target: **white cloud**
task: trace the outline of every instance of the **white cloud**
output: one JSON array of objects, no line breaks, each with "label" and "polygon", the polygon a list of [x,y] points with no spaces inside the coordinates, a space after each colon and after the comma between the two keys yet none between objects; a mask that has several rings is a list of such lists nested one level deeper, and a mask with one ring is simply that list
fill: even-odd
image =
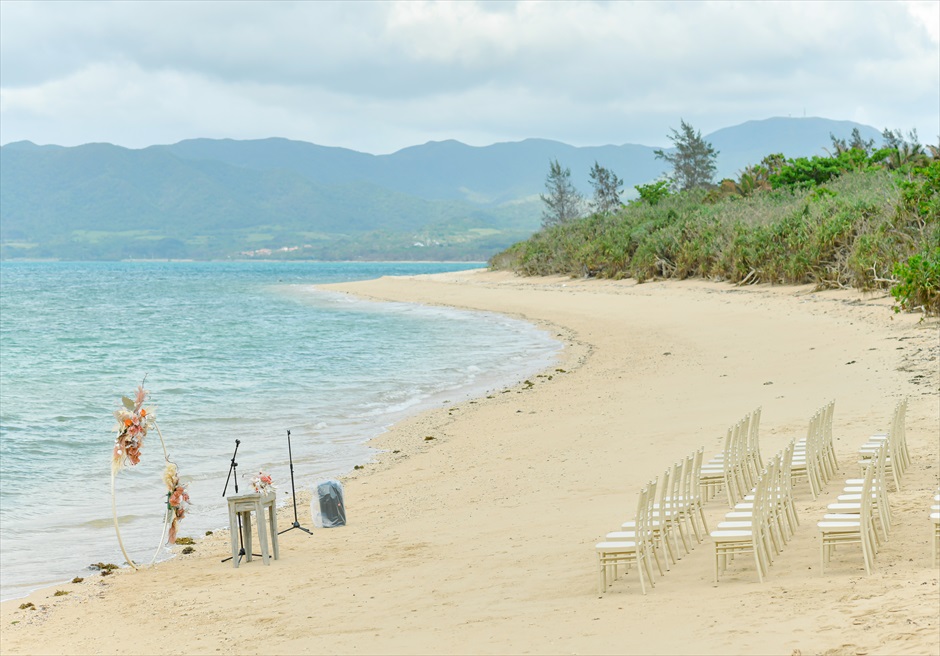
[{"label": "white cloud", "polygon": [[659,145],[681,116],[706,133],[745,120],[803,113],[868,122],[877,127],[918,128],[925,139],[940,131],[940,53],[936,2],[807,3],[699,2],[592,3],[580,2],[401,2],[395,3],[255,2],[0,3],[0,142],[22,139],[67,145],[102,139],[135,147],[199,136],[247,138],[276,135],[381,153],[432,139],[454,138],[478,145],[535,136],[556,139],[579,145],[629,142]]}]

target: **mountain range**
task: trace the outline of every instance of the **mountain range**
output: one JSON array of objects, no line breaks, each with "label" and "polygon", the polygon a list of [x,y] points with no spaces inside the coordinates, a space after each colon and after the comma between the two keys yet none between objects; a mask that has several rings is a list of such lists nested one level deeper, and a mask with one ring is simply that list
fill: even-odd
[{"label": "mountain range", "polygon": [[[622,177],[628,199],[635,185],[647,183],[667,173],[665,164],[654,156],[656,147],[632,144],[580,147],[538,138],[477,147],[450,140],[409,147],[385,156],[279,138],[259,140],[195,139],[134,150],[101,142],[72,147],[16,142],[0,147],[0,258],[120,259],[137,258],[473,259],[481,260],[534,232],[540,226],[544,185],[550,162],[556,159],[571,171],[575,186],[589,197],[588,172],[595,161]],[[725,128],[704,136],[718,152],[718,178],[731,177],[772,152],[794,157],[824,154],[833,136],[847,138],[854,128],[880,145],[880,130],[856,123],[818,118],[770,118]]]}]

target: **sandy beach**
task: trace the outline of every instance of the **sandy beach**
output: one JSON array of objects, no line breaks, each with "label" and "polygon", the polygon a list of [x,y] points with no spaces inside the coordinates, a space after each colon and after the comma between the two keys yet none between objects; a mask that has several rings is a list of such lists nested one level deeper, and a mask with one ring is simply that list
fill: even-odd
[{"label": "sandy beach", "polygon": [[[280,559],[265,568],[259,558],[236,569],[219,560],[231,552],[228,535],[196,536],[195,552],[138,572],[123,571],[43,590],[0,606],[0,653],[12,654],[940,654],[940,570],[932,561],[928,509],[940,479],[940,330],[937,320],[891,313],[891,298],[845,290],[814,293],[810,287],[742,287],[699,281],[649,283],[518,277],[504,273],[476,271],[335,285],[328,289],[365,297],[497,312],[532,321],[566,344],[557,364],[538,375],[475,400],[458,399],[397,424],[375,441],[375,459],[344,478],[349,524],[344,528],[286,533],[280,537]],[[632,572],[598,595],[594,544],[632,515],[640,487],[678,459],[704,446],[706,458],[718,453],[727,427],[761,406],[761,449],[766,457],[804,434],[813,412],[835,399],[834,439],[842,471],[814,502],[805,482],[796,487],[800,526],[760,585],[751,558],[736,558],[717,586],[713,580],[713,546],[708,538],[679,560],[644,597]],[[890,493],[895,528],[878,555],[874,574],[866,576],[858,548],[843,547],[821,574],[817,522],[842,488],[842,479],[858,475],[855,452],[871,433],[888,428],[895,403],[909,397],[906,431],[913,462],[901,490]],[[722,494],[705,507],[711,526],[728,510]],[[308,502],[301,501],[301,523],[311,525]],[[291,507],[280,513],[281,528],[291,525]]]}]

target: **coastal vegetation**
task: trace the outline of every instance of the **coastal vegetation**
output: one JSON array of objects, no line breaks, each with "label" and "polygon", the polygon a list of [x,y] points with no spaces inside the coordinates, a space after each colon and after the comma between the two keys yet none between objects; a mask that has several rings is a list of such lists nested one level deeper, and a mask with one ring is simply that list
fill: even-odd
[{"label": "coastal vegetation", "polygon": [[[529,275],[564,275],[636,280],[702,278],[743,284],[760,283],[814,284],[819,288],[890,289],[899,309],[940,313],[940,148],[920,145],[916,133],[885,130],[881,149],[855,131],[850,139],[832,138],[828,156],[788,158],[774,153],[717,184],[688,182],[702,179],[703,171],[681,170],[689,161],[673,157],[674,175],[635,188],[640,196],[612,213],[593,212],[572,220],[545,225],[539,232],[492,257],[489,266]],[[674,131],[674,141],[698,137],[684,121],[682,131]],[[701,142],[698,151],[708,153],[711,144]],[[711,158],[700,158],[707,170]]]}]

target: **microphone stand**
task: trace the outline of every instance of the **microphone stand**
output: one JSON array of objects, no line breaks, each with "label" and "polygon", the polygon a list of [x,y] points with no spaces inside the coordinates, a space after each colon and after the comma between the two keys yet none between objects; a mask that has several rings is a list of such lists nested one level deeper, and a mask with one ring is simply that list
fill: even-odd
[{"label": "microphone stand", "polygon": [[292,460],[292,456],[290,435],[290,431],[288,428],[287,432],[289,455],[291,482],[294,513],[294,521],[290,527],[284,530],[279,532],[279,535],[294,529],[298,529],[303,531],[310,535],[313,535],[311,531],[301,526],[298,520],[297,504],[294,480],[294,469]]},{"label": "microphone stand", "polygon": [[[234,474],[234,485],[235,493],[238,494],[237,471],[238,464],[235,460],[238,448],[241,440],[235,439],[235,450],[231,459],[228,475],[222,496],[225,497],[228,485]],[[246,554],[243,544],[241,515],[237,513],[239,547],[238,558],[239,565],[241,560]],[[220,562],[227,562],[234,557],[227,557]]]}]

